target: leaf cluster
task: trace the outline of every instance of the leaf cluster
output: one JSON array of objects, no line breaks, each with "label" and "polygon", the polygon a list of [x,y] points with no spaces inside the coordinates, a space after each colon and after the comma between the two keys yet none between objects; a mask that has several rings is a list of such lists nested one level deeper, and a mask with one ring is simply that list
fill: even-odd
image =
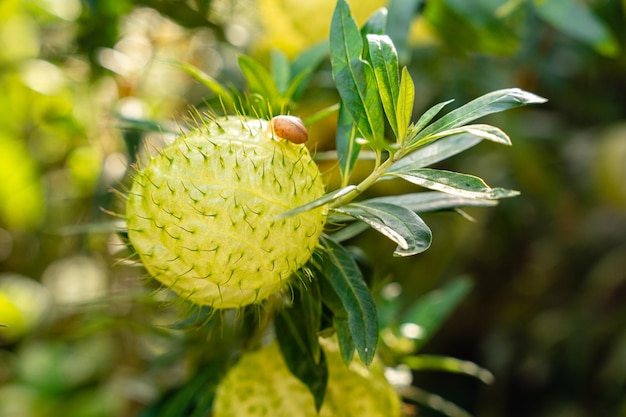
[{"label": "leaf cluster", "polygon": [[[490,114],[528,104],[543,103],[546,99],[516,88],[499,90],[480,97],[435,120],[437,116],[450,101],[440,103],[427,110],[415,123],[412,119],[415,93],[413,79],[406,68],[400,68],[398,54],[392,40],[385,32],[387,9],[378,10],[360,29],[353,18],[346,0],[338,0],[332,20],[330,38],[330,56],[332,72],[340,98],[336,146],[343,186],[317,200],[287,212],[284,217],[322,205],[328,205],[334,230],[323,236],[320,249],[311,263],[319,285],[323,308],[317,310],[321,315],[325,310],[331,314],[329,320],[338,339],[342,358],[349,364],[355,351],[363,363],[371,364],[379,342],[380,329],[375,302],[353,253],[340,243],[370,227],[396,243],[395,256],[411,256],[425,251],[431,244],[432,232],[420,216],[421,212],[456,208],[469,205],[490,206],[498,199],[518,195],[517,191],[490,187],[480,178],[466,174],[435,169],[427,167],[476,145],[484,139],[497,143],[511,145],[510,138],[498,128],[485,124],[471,124],[476,120]],[[432,191],[359,200],[359,196],[375,182],[399,178]],[[297,362],[291,362],[291,370],[304,381],[321,405],[320,381],[311,382],[315,377],[326,378],[319,370],[325,363],[310,350],[305,357],[309,358],[309,371],[297,370]],[[370,175],[357,184],[350,184],[351,171],[366,148],[375,155],[375,166]],[[321,328],[314,326],[301,326],[293,333],[293,340],[314,340],[313,336],[303,337],[303,333],[317,334]],[[420,309],[431,309],[431,302],[425,301],[415,315],[419,323]],[[430,333],[437,323],[423,324]],[[301,297],[317,296],[303,291]]]},{"label": "leaf cluster", "polygon": [[[424,212],[456,209],[466,206],[494,206],[498,199],[516,196],[518,191],[491,187],[476,176],[429,167],[479,144],[483,140],[508,145],[512,142],[505,132],[491,125],[474,122],[485,116],[528,104],[543,103],[546,99],[516,88],[498,90],[479,97],[439,117],[451,100],[434,105],[414,121],[415,89],[413,79],[406,67],[401,67],[397,49],[387,31],[388,10],[379,9],[360,29],[353,18],[347,0],[338,0],[332,19],[329,43],[322,43],[306,51],[291,62],[280,52],[272,52],[269,70],[248,56],[239,56],[239,67],[247,83],[247,90],[243,95],[232,86],[226,86],[196,67],[180,62],[173,63],[209,89],[220,103],[224,114],[235,112],[265,118],[290,112],[303,93],[315,69],[330,55],[332,75],[341,101],[308,119],[308,123],[337,111],[336,155],[341,175],[341,186],[316,200],[282,214],[283,217],[324,205],[329,207],[328,229],[309,263],[299,272],[301,285],[294,287],[292,301],[276,313],[273,322],[277,339],[289,370],[308,386],[319,410],[324,398],[328,377],[327,365],[318,337],[329,332],[336,335],[343,361],[348,365],[354,358],[354,352],[365,365],[370,365],[375,358],[382,329],[388,329],[391,324],[380,320],[381,314],[359,264],[359,258],[342,243],[371,227],[397,245],[393,255],[402,257],[415,255],[429,249],[433,233],[420,216]],[[469,289],[466,281],[444,290],[444,303],[427,296],[415,303],[404,320],[419,325],[429,338]],[[374,183],[398,179],[420,186],[428,191],[363,199],[362,194]],[[449,358],[409,356],[403,362],[415,369],[437,369],[460,372],[469,368]],[[351,174],[358,160],[373,156],[375,163],[371,173],[358,183],[351,183]]]}]

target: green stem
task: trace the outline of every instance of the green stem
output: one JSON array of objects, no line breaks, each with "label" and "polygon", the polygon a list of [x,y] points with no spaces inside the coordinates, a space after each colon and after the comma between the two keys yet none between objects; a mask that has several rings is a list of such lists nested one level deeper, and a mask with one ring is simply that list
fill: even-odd
[{"label": "green stem", "polygon": [[374,170],[362,181],[357,185],[355,189],[344,196],[336,200],[329,204],[330,208],[340,207],[341,206],[347,204],[361,194],[378,180],[387,170],[393,163],[397,161],[403,152],[400,151],[390,155],[390,157],[381,163],[381,156],[380,152],[377,152],[376,165]]}]

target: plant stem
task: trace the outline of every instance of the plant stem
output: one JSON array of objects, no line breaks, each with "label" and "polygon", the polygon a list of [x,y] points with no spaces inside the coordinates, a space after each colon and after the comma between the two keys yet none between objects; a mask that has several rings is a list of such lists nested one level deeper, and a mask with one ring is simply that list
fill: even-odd
[{"label": "plant stem", "polygon": [[403,153],[401,149],[399,151],[390,155],[385,161],[381,163],[381,155],[379,151],[377,154],[375,169],[362,181],[356,186],[356,188],[344,196],[330,203],[328,207],[332,208],[339,207],[348,203],[358,196],[372,185],[387,171],[390,166],[400,158]]}]

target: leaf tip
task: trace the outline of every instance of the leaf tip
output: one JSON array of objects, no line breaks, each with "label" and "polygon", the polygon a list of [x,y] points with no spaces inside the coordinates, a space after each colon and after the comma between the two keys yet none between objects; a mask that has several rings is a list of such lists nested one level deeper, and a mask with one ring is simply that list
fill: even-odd
[{"label": "leaf tip", "polygon": [[511,95],[517,99],[521,104],[540,104],[544,103],[548,101],[548,99],[530,92],[524,90],[519,88],[514,88],[510,90]]}]

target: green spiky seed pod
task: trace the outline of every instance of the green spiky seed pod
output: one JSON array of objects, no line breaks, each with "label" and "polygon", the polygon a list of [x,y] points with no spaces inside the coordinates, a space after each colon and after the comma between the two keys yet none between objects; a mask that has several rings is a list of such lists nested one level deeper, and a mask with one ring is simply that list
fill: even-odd
[{"label": "green spiky seed pod", "polygon": [[400,400],[398,394],[385,378],[382,364],[376,360],[368,369],[356,358],[349,368],[343,363],[335,341],[321,339],[328,366],[329,376],[326,394],[319,415],[316,411],[313,396],[303,382],[291,374],[276,343],[247,354],[229,371],[218,387],[215,399],[213,413],[214,417],[360,417],[398,417],[400,413]]},{"label": "green spiky seed pod", "polygon": [[324,194],[324,187],[319,170],[305,146],[275,137],[267,121],[240,117],[229,117],[208,122],[203,126],[180,137],[164,149],[137,172],[128,199],[126,213],[129,239],[150,274],[179,295],[195,303],[220,308],[238,307],[259,302],[287,287],[293,273],[307,262],[313,252],[325,222],[326,208],[322,207],[279,219],[280,214],[318,198]]}]

